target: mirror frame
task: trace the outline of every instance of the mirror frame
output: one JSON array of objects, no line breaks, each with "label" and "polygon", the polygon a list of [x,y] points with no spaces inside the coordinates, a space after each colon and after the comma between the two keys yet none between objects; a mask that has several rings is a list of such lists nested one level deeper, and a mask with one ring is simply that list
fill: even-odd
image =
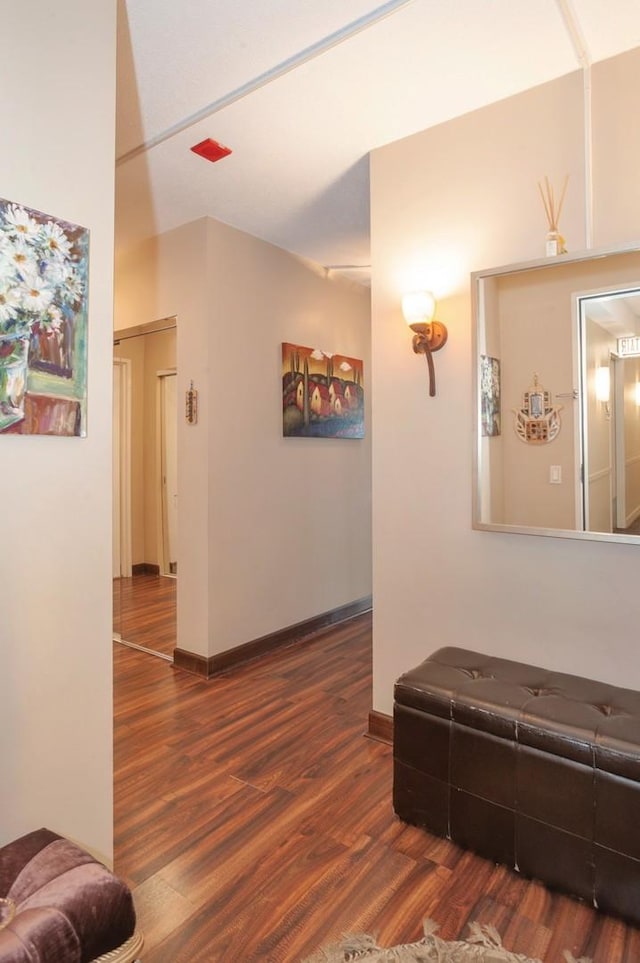
[{"label": "mirror frame", "polygon": [[[472,530],[481,531],[542,536],[583,540],[625,543],[631,545],[640,543],[640,536],[622,533],[521,526],[482,522],[480,518],[481,493],[480,489],[481,467],[481,414],[479,348],[480,313],[482,303],[481,286],[484,279],[512,274],[530,272],[563,264],[592,261],[614,255],[629,253],[640,253],[640,242],[631,243],[520,262],[471,273],[472,335],[473,383],[473,446],[472,479],[473,492],[472,507]],[[576,298],[570,309],[572,313],[573,338],[577,338]],[[581,421],[582,401],[578,397]],[[640,290],[640,270],[637,284]],[[581,371],[579,389],[583,378]]]}]

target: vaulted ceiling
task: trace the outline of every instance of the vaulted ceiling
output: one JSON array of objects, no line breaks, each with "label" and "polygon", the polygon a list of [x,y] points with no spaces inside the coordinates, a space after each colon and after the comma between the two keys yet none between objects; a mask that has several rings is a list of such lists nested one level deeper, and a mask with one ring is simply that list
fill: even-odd
[{"label": "vaulted ceiling", "polygon": [[[636,0],[392,0],[377,6],[363,0],[120,0],[118,33],[117,170],[116,241],[118,248],[207,214],[325,266],[337,266],[355,278],[366,280],[369,261],[369,150],[640,45],[640,3]],[[232,149],[232,154],[212,165],[189,149],[208,137]]]}]

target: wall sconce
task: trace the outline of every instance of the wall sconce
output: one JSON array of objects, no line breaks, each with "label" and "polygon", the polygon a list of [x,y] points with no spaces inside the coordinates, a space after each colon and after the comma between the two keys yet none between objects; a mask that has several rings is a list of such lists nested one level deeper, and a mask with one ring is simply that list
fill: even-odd
[{"label": "wall sconce", "polygon": [[610,370],[608,366],[597,366],[595,370],[595,394],[596,400],[602,403],[606,417],[610,418]]},{"label": "wall sconce", "polygon": [[637,407],[640,407],[640,382],[636,382],[635,387],[635,403]]},{"label": "wall sconce", "polygon": [[432,353],[440,349],[446,343],[448,335],[447,329],[444,324],[434,319],[436,303],[433,294],[427,291],[418,291],[405,294],[402,300],[402,308],[404,317],[408,325],[414,332],[412,343],[414,352],[425,354],[429,372],[429,394],[432,398],[436,394],[435,379],[435,372]]}]

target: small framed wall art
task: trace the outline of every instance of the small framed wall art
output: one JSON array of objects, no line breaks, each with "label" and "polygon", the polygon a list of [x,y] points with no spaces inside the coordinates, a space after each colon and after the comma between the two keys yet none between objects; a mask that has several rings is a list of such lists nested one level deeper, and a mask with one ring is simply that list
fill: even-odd
[{"label": "small framed wall art", "polygon": [[364,437],[364,406],[363,361],[353,358],[291,343],[282,343],[282,380],[283,434],[287,437],[311,437],[360,439]]},{"label": "small framed wall art", "polygon": [[481,355],[480,360],[481,427],[482,436],[499,436],[501,432],[501,399],[500,360],[489,356]]}]

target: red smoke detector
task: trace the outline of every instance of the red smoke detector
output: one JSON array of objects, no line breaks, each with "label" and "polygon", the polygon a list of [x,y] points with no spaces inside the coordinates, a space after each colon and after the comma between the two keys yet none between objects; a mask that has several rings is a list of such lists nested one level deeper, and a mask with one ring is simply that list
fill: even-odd
[{"label": "red smoke detector", "polygon": [[190,150],[212,162],[215,162],[232,153],[231,149],[210,138],[208,138],[190,148]]}]

